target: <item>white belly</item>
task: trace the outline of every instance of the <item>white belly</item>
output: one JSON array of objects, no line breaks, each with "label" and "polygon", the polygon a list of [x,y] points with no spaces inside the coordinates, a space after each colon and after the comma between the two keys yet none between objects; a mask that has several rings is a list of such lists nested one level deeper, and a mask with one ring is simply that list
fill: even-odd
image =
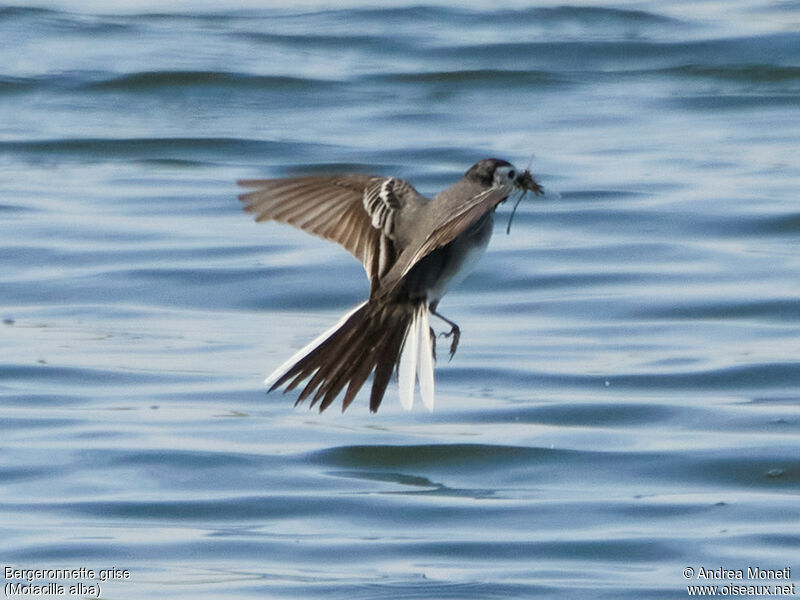
[{"label": "white belly", "polygon": [[487,235],[479,242],[464,252],[462,259],[458,265],[454,264],[448,265],[448,270],[441,276],[433,287],[429,291],[428,296],[429,302],[438,302],[449,290],[454,288],[460,284],[473,270],[485,252],[491,236]]}]

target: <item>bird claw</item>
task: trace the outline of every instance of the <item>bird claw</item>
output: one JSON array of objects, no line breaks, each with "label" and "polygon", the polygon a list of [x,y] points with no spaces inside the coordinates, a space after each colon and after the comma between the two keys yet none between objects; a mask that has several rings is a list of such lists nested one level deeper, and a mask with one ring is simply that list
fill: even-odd
[{"label": "bird claw", "polygon": [[451,346],[450,344],[449,360],[451,360],[455,354],[459,343],[460,337],[460,329],[457,325],[453,325],[451,329],[448,333],[441,333],[440,336],[443,337],[452,337]]}]

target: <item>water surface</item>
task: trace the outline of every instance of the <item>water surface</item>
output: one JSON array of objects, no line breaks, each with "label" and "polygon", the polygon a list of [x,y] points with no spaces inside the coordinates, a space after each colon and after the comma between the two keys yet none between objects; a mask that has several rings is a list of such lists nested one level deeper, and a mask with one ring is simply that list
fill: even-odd
[{"label": "water surface", "polygon": [[[799,568],[800,410],[800,160],[800,9],[792,2],[682,2],[507,4],[491,10],[478,3],[304,4],[121,3],[118,7],[68,1],[0,9],[0,310],[3,356],[0,362],[0,558],[5,567],[127,568],[131,579],[102,583],[107,598],[686,598],[685,568]],[[476,272],[440,306],[464,331],[457,357],[437,363],[437,411],[402,412],[392,386],[378,415],[369,415],[363,393],[345,414],[292,408],[293,396],[264,395],[262,377],[367,295],[363,270],[344,252],[288,227],[254,224],[235,201],[237,178],[352,171],[402,176],[432,195],[485,156],[500,156],[532,169],[551,194],[521,204],[509,236],[504,232],[509,207],[500,208],[495,238]]]}]

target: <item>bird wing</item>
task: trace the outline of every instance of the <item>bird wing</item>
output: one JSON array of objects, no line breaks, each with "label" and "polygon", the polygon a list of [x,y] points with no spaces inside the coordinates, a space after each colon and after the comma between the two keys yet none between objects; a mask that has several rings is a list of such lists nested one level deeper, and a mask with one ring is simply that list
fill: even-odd
[{"label": "bird wing", "polygon": [[[458,201],[456,207],[450,211],[439,212],[440,216],[432,231],[413,252],[399,257],[392,269],[381,281],[382,292],[386,293],[394,289],[419,261],[436,249],[449,243],[475,223],[485,214],[507,199],[513,188],[506,186],[501,186],[482,190],[476,193],[465,201]],[[450,205],[455,203],[448,199],[437,197],[434,202],[441,202]],[[446,194],[450,190],[446,190],[441,194]]]},{"label": "bird wing", "polygon": [[362,263],[371,282],[375,281],[392,267],[397,254],[393,243],[396,212],[410,204],[423,204],[428,201],[405,180],[391,177],[379,177],[363,175],[345,175],[341,176],[318,176],[276,179],[242,180],[238,182],[241,186],[256,189],[238,196],[244,205],[244,210],[254,214],[257,222],[270,220],[290,224],[309,233],[340,244]]}]

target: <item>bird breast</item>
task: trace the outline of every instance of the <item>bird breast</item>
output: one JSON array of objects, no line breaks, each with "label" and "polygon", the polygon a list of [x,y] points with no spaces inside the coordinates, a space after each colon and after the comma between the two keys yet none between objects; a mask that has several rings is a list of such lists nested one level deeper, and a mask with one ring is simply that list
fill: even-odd
[{"label": "bird breast", "polygon": [[474,269],[487,248],[492,232],[494,211],[489,211],[477,222],[451,242],[442,248],[441,267],[438,277],[432,281],[427,294],[430,303],[438,302],[447,292],[460,284]]}]

